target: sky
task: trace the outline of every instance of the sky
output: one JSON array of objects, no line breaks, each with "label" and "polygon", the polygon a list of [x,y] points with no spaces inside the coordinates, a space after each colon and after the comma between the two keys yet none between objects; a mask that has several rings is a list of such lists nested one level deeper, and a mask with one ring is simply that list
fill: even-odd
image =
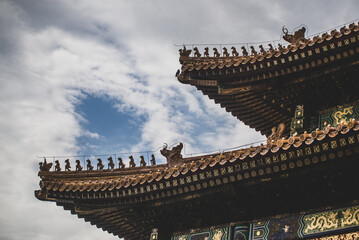
[{"label": "sky", "polygon": [[[324,31],[359,18],[359,4],[358,0],[276,1],[243,0],[239,1],[199,0],[116,1],[74,0],[51,1],[47,0],[0,0],[0,136],[0,240],[72,240],[119,239],[79,219],[53,203],[39,201],[34,196],[34,190],[39,189],[38,164],[42,159],[36,156],[47,156],[50,162],[55,155],[63,165],[64,156],[84,156],[93,159],[98,155],[109,156],[115,154],[127,160],[131,153],[138,162],[140,155],[154,154],[160,163],[165,161],[158,151],[166,142],[169,146],[183,141],[185,147],[183,155],[187,157],[203,152],[220,151],[229,148],[264,140],[263,136],[243,124],[193,87],[179,83],[174,74],[180,68],[177,44],[222,44],[279,40],[283,24],[291,31],[302,24],[308,27],[308,36]],[[71,162],[85,157],[71,157]]]}]

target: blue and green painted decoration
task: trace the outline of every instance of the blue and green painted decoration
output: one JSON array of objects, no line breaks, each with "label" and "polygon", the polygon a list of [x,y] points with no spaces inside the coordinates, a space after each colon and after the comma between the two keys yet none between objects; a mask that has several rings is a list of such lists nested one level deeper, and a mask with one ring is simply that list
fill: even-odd
[{"label": "blue and green painted decoration", "polygon": [[338,232],[347,231],[357,231],[359,228],[359,206],[355,206],[311,214],[302,215],[289,217],[277,218],[266,221],[240,225],[232,227],[222,228],[184,235],[172,237],[171,240],[272,240],[293,239],[318,237],[331,234],[338,234]]},{"label": "blue and green painted decoration", "polygon": [[249,226],[246,226],[243,225],[239,226],[235,226],[233,232],[233,238],[231,239],[236,240],[245,240],[249,239]]},{"label": "blue and green painted decoration", "polygon": [[290,131],[290,136],[298,135],[306,131],[310,132],[315,130],[318,128],[321,130],[327,126],[330,125],[334,127],[340,123],[344,123],[348,122],[353,119],[359,119],[359,101],[348,105],[338,106],[319,113],[319,116],[313,116],[305,118],[304,115],[304,110],[305,110],[303,105],[298,105],[296,108],[294,117],[291,122]]},{"label": "blue and green painted decoration", "polygon": [[171,238],[171,240],[231,240],[229,233],[230,228],[228,227],[226,228],[220,228],[212,230],[205,231],[197,233],[195,233],[184,235],[176,236]]},{"label": "blue and green painted decoration", "polygon": [[339,123],[351,121],[349,120],[354,119],[359,119],[359,103],[356,103],[356,104],[344,106],[339,106],[334,109],[330,111],[328,111],[319,115],[319,128],[322,129],[328,125],[335,126],[339,124]]}]

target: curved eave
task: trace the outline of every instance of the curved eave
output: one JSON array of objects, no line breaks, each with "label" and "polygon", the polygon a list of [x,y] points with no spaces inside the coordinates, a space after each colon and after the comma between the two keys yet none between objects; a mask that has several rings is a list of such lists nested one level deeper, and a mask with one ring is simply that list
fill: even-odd
[{"label": "curved eave", "polygon": [[[232,69],[232,71],[228,71],[233,73],[233,67],[235,69],[242,66],[247,67],[247,66],[270,62],[272,60],[281,59],[281,58],[296,54],[300,54],[310,49],[316,49],[316,48],[328,45],[333,42],[344,41],[351,38],[352,36],[356,36],[359,31],[359,26],[356,24],[351,24],[349,28],[343,27],[338,31],[334,30],[329,34],[325,33],[320,36],[316,36],[303,42],[300,42],[294,45],[289,45],[279,50],[271,51],[267,51],[261,54],[246,56],[241,56],[237,57],[233,56],[225,57],[180,57],[180,62],[182,65],[182,72],[184,73],[195,72],[201,70],[218,71]],[[249,68],[247,71],[253,71],[253,68]]]},{"label": "curved eave", "polygon": [[[207,58],[181,58],[182,66],[182,71],[178,78],[182,83],[192,85],[219,104],[234,116],[256,130],[268,136],[279,118],[286,124],[289,130],[290,119],[294,116],[295,105],[310,104],[313,112],[320,111],[319,107],[330,107],[334,104],[342,104],[344,100],[349,97],[351,101],[356,101],[358,86],[354,80],[358,78],[359,58],[359,28],[356,24],[347,29],[343,28],[338,32],[334,31],[330,34],[325,34],[321,37],[316,37],[306,43],[299,46],[292,46],[280,53],[272,54],[267,53],[265,57],[251,56],[245,61],[245,57]],[[261,109],[265,109],[278,116],[271,118]],[[213,64],[211,68],[199,67],[209,61]],[[321,98],[321,95],[329,93],[334,97]],[[194,68],[187,68],[187,64],[198,66]],[[318,103],[315,110],[312,102]],[[340,93],[338,84],[343,86]],[[352,74],[351,78],[346,76]]]},{"label": "curved eave", "polygon": [[[69,192],[83,194],[98,192],[106,192],[110,189],[117,190],[143,186],[147,184],[155,184],[170,178],[181,176],[208,168],[214,167],[218,164],[223,165],[230,162],[241,161],[247,158],[252,158],[257,155],[265,156],[266,154],[276,152],[282,149],[286,150],[293,146],[299,147],[305,142],[310,145],[313,141],[317,140],[321,141],[325,138],[332,137],[342,134],[343,136],[349,132],[355,132],[359,130],[359,121],[353,120],[346,124],[340,124],[336,127],[327,127],[323,130],[317,130],[310,133],[305,133],[298,137],[292,137],[272,142],[268,145],[264,145],[217,154],[205,155],[183,159],[184,164],[170,168],[165,164],[151,167],[152,171],[145,172],[143,168],[139,167],[135,170],[125,171],[112,172],[110,176],[106,171],[96,170],[85,172],[72,171],[72,172],[40,172],[40,176],[48,176],[42,179],[40,183],[41,191],[34,192],[37,197],[43,200],[47,197],[44,197],[48,191]],[[87,188],[82,188],[77,186],[85,184]],[[62,174],[67,173],[67,176]],[[138,192],[140,194],[145,192]]]},{"label": "curved eave", "polygon": [[[245,182],[248,181],[252,184],[270,180],[274,175],[284,176],[297,174],[300,168],[306,172],[310,169],[321,169],[329,161],[344,165],[348,160],[344,161],[343,157],[355,159],[359,152],[358,141],[359,121],[354,120],[348,123],[338,125],[334,128],[329,126],[321,131],[317,130],[310,133],[305,133],[297,137],[292,137],[271,142],[265,146],[251,147],[230,152],[219,154],[198,156],[184,159],[184,163],[179,166],[165,169],[161,175],[156,175],[154,180],[153,173],[122,175],[123,180],[140,178],[145,181],[132,181],[133,184],[125,184],[116,188],[107,184],[108,178],[104,172],[95,170],[99,183],[93,183],[93,178],[79,172],[72,173],[81,176],[81,183],[88,182],[88,191],[82,191],[75,187],[80,181],[74,178],[67,179],[55,177],[55,173],[51,172],[46,175],[54,174],[52,179],[48,178],[40,182],[41,190],[34,193],[40,200],[54,201],[65,209],[102,229],[127,240],[137,239],[148,239],[151,229],[160,225],[167,218],[176,216],[164,216],[159,206],[166,206],[171,201],[185,202],[196,197],[201,196],[199,192],[210,191],[214,188],[237,182],[239,184],[243,182],[242,188],[246,186]],[[121,180],[112,176],[113,181]]]}]

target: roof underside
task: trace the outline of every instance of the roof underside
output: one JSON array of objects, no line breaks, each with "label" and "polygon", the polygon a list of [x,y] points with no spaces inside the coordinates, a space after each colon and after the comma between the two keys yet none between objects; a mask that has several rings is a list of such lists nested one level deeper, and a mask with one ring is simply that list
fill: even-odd
[{"label": "roof underside", "polygon": [[340,124],[335,128],[331,127],[287,139],[280,139],[270,145],[244,149],[211,156],[202,156],[185,159],[183,165],[172,167],[163,165],[125,169],[59,172],[39,172],[42,179],[40,183],[41,190],[35,192],[36,197],[42,200],[53,201],[80,217],[102,229],[127,240],[135,240],[148,239],[152,228],[159,228],[160,239],[168,239],[173,234],[184,233],[192,229],[200,229],[229,224],[234,222],[243,223],[283,214],[297,214],[303,211],[309,211],[352,204],[355,200],[359,199],[359,192],[346,187],[359,182],[358,168],[359,144],[359,122],[353,120],[346,124]]},{"label": "roof underside", "polygon": [[[339,123],[335,128],[329,125],[323,129],[287,138],[274,140],[268,144],[224,153],[183,159],[183,164],[172,167],[166,164],[133,168],[84,171],[52,172],[40,171],[40,190],[35,191],[35,196],[41,200],[54,202],[94,225],[125,240],[137,240],[148,239],[152,228],[159,228],[159,239],[168,239],[174,234],[182,234],[189,231],[236,223],[245,223],[284,214],[295,214],[352,204],[359,199],[359,192],[347,187],[351,185],[355,186],[359,181],[357,170],[359,166],[359,121],[351,120],[346,123]],[[269,51],[251,56],[225,57],[181,57],[182,70],[178,77],[181,82],[195,86],[243,122],[253,128],[268,136],[272,127],[284,122],[288,127],[296,106],[304,104],[305,112],[313,115],[325,109],[358,100],[359,84],[357,83],[359,75],[359,26],[353,24],[346,28],[278,50]]]},{"label": "roof underside", "polygon": [[271,128],[281,123],[285,123],[289,132],[290,123],[297,105],[304,105],[305,112],[310,116],[317,116],[320,111],[346,103],[358,100],[359,83],[357,83],[359,76],[359,27],[352,24],[350,28],[343,28],[340,32],[334,31],[330,34],[325,34],[321,37],[315,37],[307,42],[289,46],[280,50],[270,51],[260,54],[244,57],[181,57],[182,70],[178,77],[179,81],[195,86],[206,95],[246,124],[267,136],[271,133]]}]

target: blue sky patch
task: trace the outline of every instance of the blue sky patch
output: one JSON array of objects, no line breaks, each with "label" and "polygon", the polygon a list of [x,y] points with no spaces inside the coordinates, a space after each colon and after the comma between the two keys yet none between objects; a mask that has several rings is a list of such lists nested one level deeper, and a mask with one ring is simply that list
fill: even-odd
[{"label": "blue sky patch", "polygon": [[105,153],[118,152],[122,149],[129,149],[134,145],[141,140],[141,132],[139,126],[142,125],[141,120],[138,116],[134,117],[126,113],[117,111],[114,106],[116,102],[110,99],[89,95],[82,100],[81,104],[77,106],[77,111],[86,121],[81,123],[83,129],[85,129],[92,133],[97,133],[100,138],[94,138],[86,135],[79,138],[78,142],[81,147],[82,145],[81,154],[100,154]]}]

